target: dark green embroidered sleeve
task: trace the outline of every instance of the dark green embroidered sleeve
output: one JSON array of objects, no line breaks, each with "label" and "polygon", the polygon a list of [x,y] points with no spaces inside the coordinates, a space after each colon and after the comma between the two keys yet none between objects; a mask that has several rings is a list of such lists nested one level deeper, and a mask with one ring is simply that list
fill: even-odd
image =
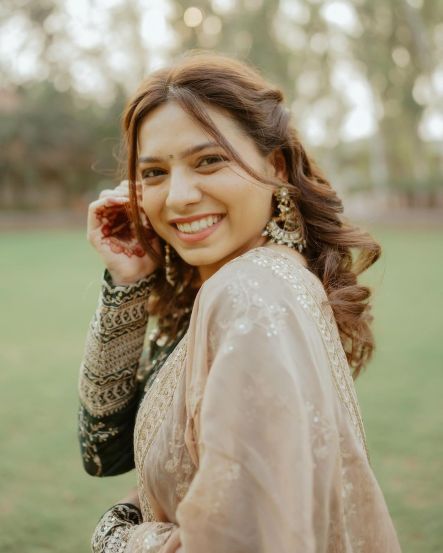
[{"label": "dark green embroidered sleeve", "polygon": [[84,468],[90,475],[107,476],[121,474],[134,468],[133,435],[136,414],[141,400],[163,364],[187,330],[190,318],[173,341],[165,344],[163,338],[157,338],[155,329],[150,335],[148,348],[143,350],[148,322],[147,301],[156,273],[127,286],[114,286],[110,273],[105,269],[97,308],[89,326],[82,363],[80,368],[79,387],[80,403],[78,421],[78,433]]},{"label": "dark green embroidered sleeve", "polygon": [[142,358],[145,336],[148,322],[147,301],[156,273],[148,276],[131,285],[123,286],[114,286],[110,273],[105,269],[97,308],[90,323],[86,340],[84,354],[80,369],[79,386],[80,407],[78,428],[80,445],[84,467],[89,474],[99,476],[114,475],[129,471],[134,467],[133,450],[133,430],[140,394],[140,389],[144,383],[137,376],[147,377],[148,373],[142,364],[147,362],[146,356]]},{"label": "dark green embroidered sleeve", "polygon": [[165,343],[162,337],[158,337],[155,329],[150,335],[148,348],[143,351],[148,323],[147,301],[156,273],[127,286],[114,286],[110,273],[105,270],[98,304],[88,330],[83,358],[80,368],[79,389],[80,403],[78,423],[78,432],[83,463],[86,472],[94,476],[111,476],[129,471],[134,468],[134,457],[133,438],[135,419],[138,407],[146,389],[151,385],[161,367],[187,330],[189,318],[173,342]]}]

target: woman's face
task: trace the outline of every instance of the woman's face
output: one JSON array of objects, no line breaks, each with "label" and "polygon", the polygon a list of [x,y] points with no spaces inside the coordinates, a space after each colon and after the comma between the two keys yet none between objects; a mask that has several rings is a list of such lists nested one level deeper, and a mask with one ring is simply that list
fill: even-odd
[{"label": "woman's face", "polygon": [[[263,245],[267,240],[260,235],[271,215],[272,207],[272,189],[259,184],[234,161],[222,147],[216,144],[211,136],[204,130],[176,102],[167,102],[150,113],[142,123],[139,133],[139,178],[142,185],[142,206],[156,233],[173,247],[181,258],[190,265],[198,267],[202,282],[208,278],[229,260],[254,247]],[[217,127],[243,159],[259,173],[268,176],[276,175],[272,156],[262,157],[254,143],[231,117],[217,108],[209,107],[208,111]]]}]

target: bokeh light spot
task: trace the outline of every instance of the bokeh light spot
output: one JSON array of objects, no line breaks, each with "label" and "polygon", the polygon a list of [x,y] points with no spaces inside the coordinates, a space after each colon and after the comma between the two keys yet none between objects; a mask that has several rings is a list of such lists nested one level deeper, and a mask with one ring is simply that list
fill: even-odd
[{"label": "bokeh light spot", "polygon": [[197,27],[202,23],[203,19],[203,13],[199,8],[195,7],[190,7],[185,10],[183,18],[186,26],[191,27]]},{"label": "bokeh light spot", "polygon": [[410,55],[407,49],[403,47],[396,47],[392,52],[392,57],[395,63],[400,67],[405,67],[409,64],[410,60]]},{"label": "bokeh light spot", "polygon": [[206,18],[203,23],[203,29],[206,34],[213,35],[219,34],[222,28],[222,23],[220,18],[214,15],[211,15]]}]

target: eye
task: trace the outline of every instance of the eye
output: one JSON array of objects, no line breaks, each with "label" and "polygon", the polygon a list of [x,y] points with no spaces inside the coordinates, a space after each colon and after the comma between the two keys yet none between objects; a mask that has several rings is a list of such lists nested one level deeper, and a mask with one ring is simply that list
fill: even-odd
[{"label": "eye", "polygon": [[146,179],[153,178],[159,176],[164,173],[164,170],[157,168],[149,168],[151,169],[146,169],[142,171],[141,172],[142,179]]},{"label": "eye", "polygon": [[[199,166],[204,166],[213,165],[213,164],[218,162],[227,161],[226,157],[222,155],[208,155],[210,156],[206,156],[200,160]],[[209,163],[204,163],[207,162]]]}]

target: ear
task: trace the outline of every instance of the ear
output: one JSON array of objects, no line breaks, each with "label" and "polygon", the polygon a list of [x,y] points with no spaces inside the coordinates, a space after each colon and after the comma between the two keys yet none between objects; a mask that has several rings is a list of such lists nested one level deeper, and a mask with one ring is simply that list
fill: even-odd
[{"label": "ear", "polygon": [[274,176],[283,180],[286,182],[288,179],[288,175],[285,158],[280,148],[276,149],[270,153],[268,158],[270,162],[274,169]]}]

